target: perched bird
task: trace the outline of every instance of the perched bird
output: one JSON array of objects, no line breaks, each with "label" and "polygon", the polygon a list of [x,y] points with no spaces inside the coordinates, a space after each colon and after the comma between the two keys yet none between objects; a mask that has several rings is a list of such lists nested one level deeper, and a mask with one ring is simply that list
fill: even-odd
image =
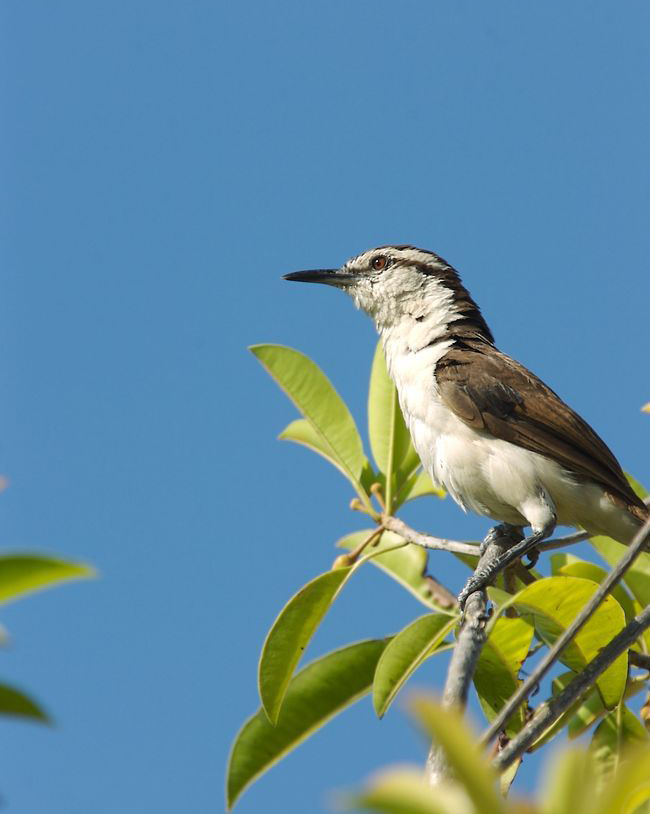
[{"label": "perched bird", "polygon": [[[400,405],[416,450],[426,471],[462,508],[500,521],[518,540],[497,568],[502,568],[552,534],[556,524],[581,527],[593,534],[605,534],[627,545],[649,516],[649,509],[632,490],[616,458],[594,430],[553,391],[525,367],[496,348],[491,330],[455,270],[437,254],[405,244],[372,249],[350,259],[339,269],[301,271],[286,275],[287,280],[328,284],[344,290],[373,319],[383,342],[389,373],[396,384]],[[530,525],[531,534],[523,539],[522,528]]]}]

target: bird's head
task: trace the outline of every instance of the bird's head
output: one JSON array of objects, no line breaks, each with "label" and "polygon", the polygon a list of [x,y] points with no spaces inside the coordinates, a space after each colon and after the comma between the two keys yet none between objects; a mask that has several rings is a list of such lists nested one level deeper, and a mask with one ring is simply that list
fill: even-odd
[{"label": "bird's head", "polygon": [[351,295],[356,305],[372,317],[380,330],[390,327],[404,318],[419,320],[434,317],[440,322],[466,321],[471,312],[481,321],[481,329],[489,332],[476,306],[463,286],[456,271],[440,257],[432,252],[405,245],[395,245],[370,249],[350,259],[338,269],[323,269],[295,272],[284,276],[287,280],[328,284],[344,290]]}]

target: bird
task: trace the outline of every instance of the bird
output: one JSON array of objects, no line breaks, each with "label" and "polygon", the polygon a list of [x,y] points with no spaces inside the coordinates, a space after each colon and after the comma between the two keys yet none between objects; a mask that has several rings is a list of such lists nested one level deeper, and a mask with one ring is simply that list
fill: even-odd
[{"label": "bird", "polygon": [[551,536],[557,525],[579,527],[594,535],[605,535],[627,545],[650,516],[650,510],[632,489],[613,453],[586,421],[526,367],[497,348],[491,329],[456,270],[435,252],[404,244],[375,247],[351,258],[339,268],[299,271],[284,275],[285,280],[334,286],[350,295],[356,306],[371,317],[382,340],[389,375],[396,385],[399,403],[416,452],[434,483],[446,490],[461,508],[495,520],[499,525],[490,533],[512,538],[512,546],[494,566],[469,581],[459,597],[462,606],[469,593],[487,585],[498,571]]}]

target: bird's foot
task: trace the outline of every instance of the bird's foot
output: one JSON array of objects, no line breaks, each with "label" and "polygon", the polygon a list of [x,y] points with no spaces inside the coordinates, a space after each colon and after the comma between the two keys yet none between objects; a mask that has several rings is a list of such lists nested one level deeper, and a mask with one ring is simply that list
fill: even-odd
[{"label": "bird's foot", "polygon": [[479,552],[481,556],[485,553],[489,545],[501,540],[504,546],[510,540],[512,545],[518,544],[524,537],[521,527],[503,523],[495,526],[490,529],[479,547]]},{"label": "bird's foot", "polygon": [[[459,606],[462,612],[469,596],[476,591],[483,590],[487,585],[491,584],[496,576],[509,565],[524,555],[534,551],[537,544],[551,534],[553,529],[544,529],[522,539],[520,530],[516,527],[507,525],[496,527],[490,530],[484,542],[484,554],[490,544],[498,541],[506,545],[509,537],[514,543],[501,555],[477,569],[469,579],[458,597]],[[537,561],[533,554],[531,567]]]}]

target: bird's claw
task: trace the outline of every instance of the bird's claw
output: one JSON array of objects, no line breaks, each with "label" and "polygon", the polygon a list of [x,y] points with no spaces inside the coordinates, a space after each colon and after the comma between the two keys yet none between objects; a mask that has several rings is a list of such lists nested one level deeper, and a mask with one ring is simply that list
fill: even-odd
[{"label": "bird's claw", "polygon": [[526,569],[531,570],[537,563],[539,559],[540,553],[537,548],[533,548],[525,555],[528,560],[528,562],[523,563]]}]

